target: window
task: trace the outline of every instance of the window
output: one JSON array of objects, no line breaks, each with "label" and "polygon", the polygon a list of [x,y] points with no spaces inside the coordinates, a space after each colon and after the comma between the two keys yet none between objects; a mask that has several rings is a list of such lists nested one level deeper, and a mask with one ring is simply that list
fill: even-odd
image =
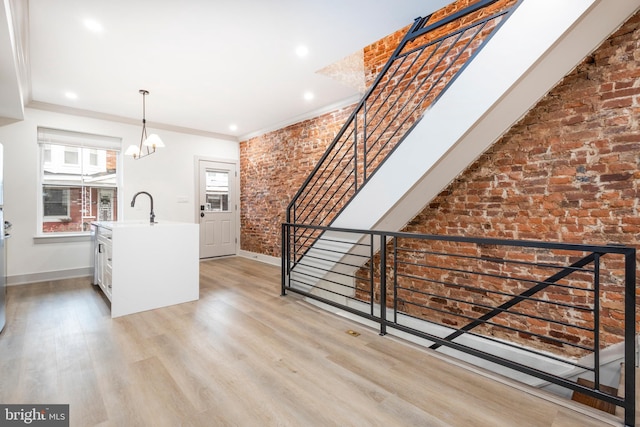
[{"label": "window", "polygon": [[40,222],[38,234],[63,233],[76,233],[89,232],[91,221],[117,221],[118,184],[119,180],[118,160],[121,144],[120,138],[109,137],[47,128],[38,128],[38,140],[41,156],[40,192],[41,192],[39,211]]},{"label": "window", "polygon": [[90,149],[86,151],[88,151],[89,159],[89,165],[92,166],[98,166],[98,154],[97,150],[93,149]]},{"label": "window", "polygon": [[48,187],[43,189],[43,201],[44,217],[49,220],[59,217],[68,217],[70,209],[69,188],[58,188]]},{"label": "window", "polygon": [[73,148],[65,147],[64,152],[64,162],[65,164],[74,165],[78,165],[79,161],[78,152],[81,149],[75,148]]},{"label": "window", "polygon": [[229,209],[229,181],[228,172],[222,171],[206,170],[206,210],[227,212]]}]

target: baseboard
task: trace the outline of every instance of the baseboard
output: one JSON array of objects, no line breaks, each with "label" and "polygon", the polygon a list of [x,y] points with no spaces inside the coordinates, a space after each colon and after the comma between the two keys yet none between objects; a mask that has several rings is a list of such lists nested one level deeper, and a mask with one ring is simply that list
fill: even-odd
[{"label": "baseboard", "polygon": [[[93,276],[93,267],[85,267],[81,268],[43,272],[20,275],[7,276],[7,285],[10,286],[22,285],[39,282],[75,278],[80,277]],[[241,250],[238,255],[246,258],[255,260],[277,266],[281,265],[281,258]]]},{"label": "baseboard", "polygon": [[67,279],[80,277],[93,276],[93,267],[84,267],[82,268],[35,273],[28,274],[7,276],[7,285],[10,286],[23,285],[33,283],[46,281]]},{"label": "baseboard", "polygon": [[250,252],[248,251],[240,250],[238,255],[246,258],[255,260],[263,262],[269,264],[277,266],[281,266],[281,258],[267,255]]}]

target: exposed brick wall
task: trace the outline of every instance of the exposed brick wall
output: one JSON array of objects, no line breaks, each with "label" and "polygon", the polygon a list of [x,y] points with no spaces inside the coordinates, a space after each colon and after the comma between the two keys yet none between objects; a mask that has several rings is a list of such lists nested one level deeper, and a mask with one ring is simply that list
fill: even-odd
[{"label": "exposed brick wall", "polygon": [[348,107],[343,109],[241,142],[240,147],[241,191],[241,248],[251,252],[280,257],[281,224],[285,221],[286,209],[291,200],[342,126],[354,107]]}]

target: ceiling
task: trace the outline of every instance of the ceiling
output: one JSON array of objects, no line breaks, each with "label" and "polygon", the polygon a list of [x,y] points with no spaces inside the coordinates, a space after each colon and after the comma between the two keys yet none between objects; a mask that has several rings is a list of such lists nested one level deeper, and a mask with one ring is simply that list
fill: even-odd
[{"label": "ceiling", "polygon": [[[147,89],[150,93],[146,100],[146,115],[149,126],[174,127],[241,139],[284,126],[356,100],[360,96],[356,89],[318,72],[370,44],[451,2],[447,0],[112,0],[29,0],[25,18],[27,83],[22,82],[28,106],[81,110],[86,114],[106,115],[138,120],[142,119],[142,98],[138,89]],[[300,44],[308,47],[308,54],[301,58],[295,53]],[[97,31],[87,28],[87,19],[97,23],[101,29]],[[305,92],[313,93],[313,100],[304,99]],[[75,100],[65,97],[68,92],[76,95]]]}]

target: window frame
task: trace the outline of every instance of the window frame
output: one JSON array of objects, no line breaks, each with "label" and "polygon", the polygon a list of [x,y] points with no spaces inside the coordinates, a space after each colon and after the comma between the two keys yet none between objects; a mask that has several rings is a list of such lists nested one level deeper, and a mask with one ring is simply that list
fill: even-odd
[{"label": "window frame", "polygon": [[[98,153],[102,150],[107,153],[111,151],[115,153],[115,186],[103,187],[113,189],[117,201],[122,193],[123,162],[122,155],[122,138],[75,131],[64,130],[38,126],[37,144],[38,156],[37,201],[36,233],[35,237],[36,241],[43,238],[47,240],[53,238],[62,239],[78,237],[85,238],[91,234],[91,229],[71,231],[45,231],[45,223],[60,222],[68,221],[71,217],[72,194],[75,188],[79,187],[82,194],[87,189],[100,188],[84,181],[85,169],[96,169],[96,165],[91,164],[91,153]],[[74,146],[77,152],[78,162],[74,164],[66,163],[63,152],[59,164],[63,168],[71,166],[80,167],[80,179],[79,186],[74,183],[56,185],[51,183],[47,184],[45,180],[45,164],[55,163],[52,146],[64,146],[63,151]],[[54,188],[67,189],[67,216],[44,216],[44,191],[47,186]],[[122,216],[122,204],[117,202],[117,208],[114,212],[116,219]],[[95,222],[100,219],[96,216]]]}]

